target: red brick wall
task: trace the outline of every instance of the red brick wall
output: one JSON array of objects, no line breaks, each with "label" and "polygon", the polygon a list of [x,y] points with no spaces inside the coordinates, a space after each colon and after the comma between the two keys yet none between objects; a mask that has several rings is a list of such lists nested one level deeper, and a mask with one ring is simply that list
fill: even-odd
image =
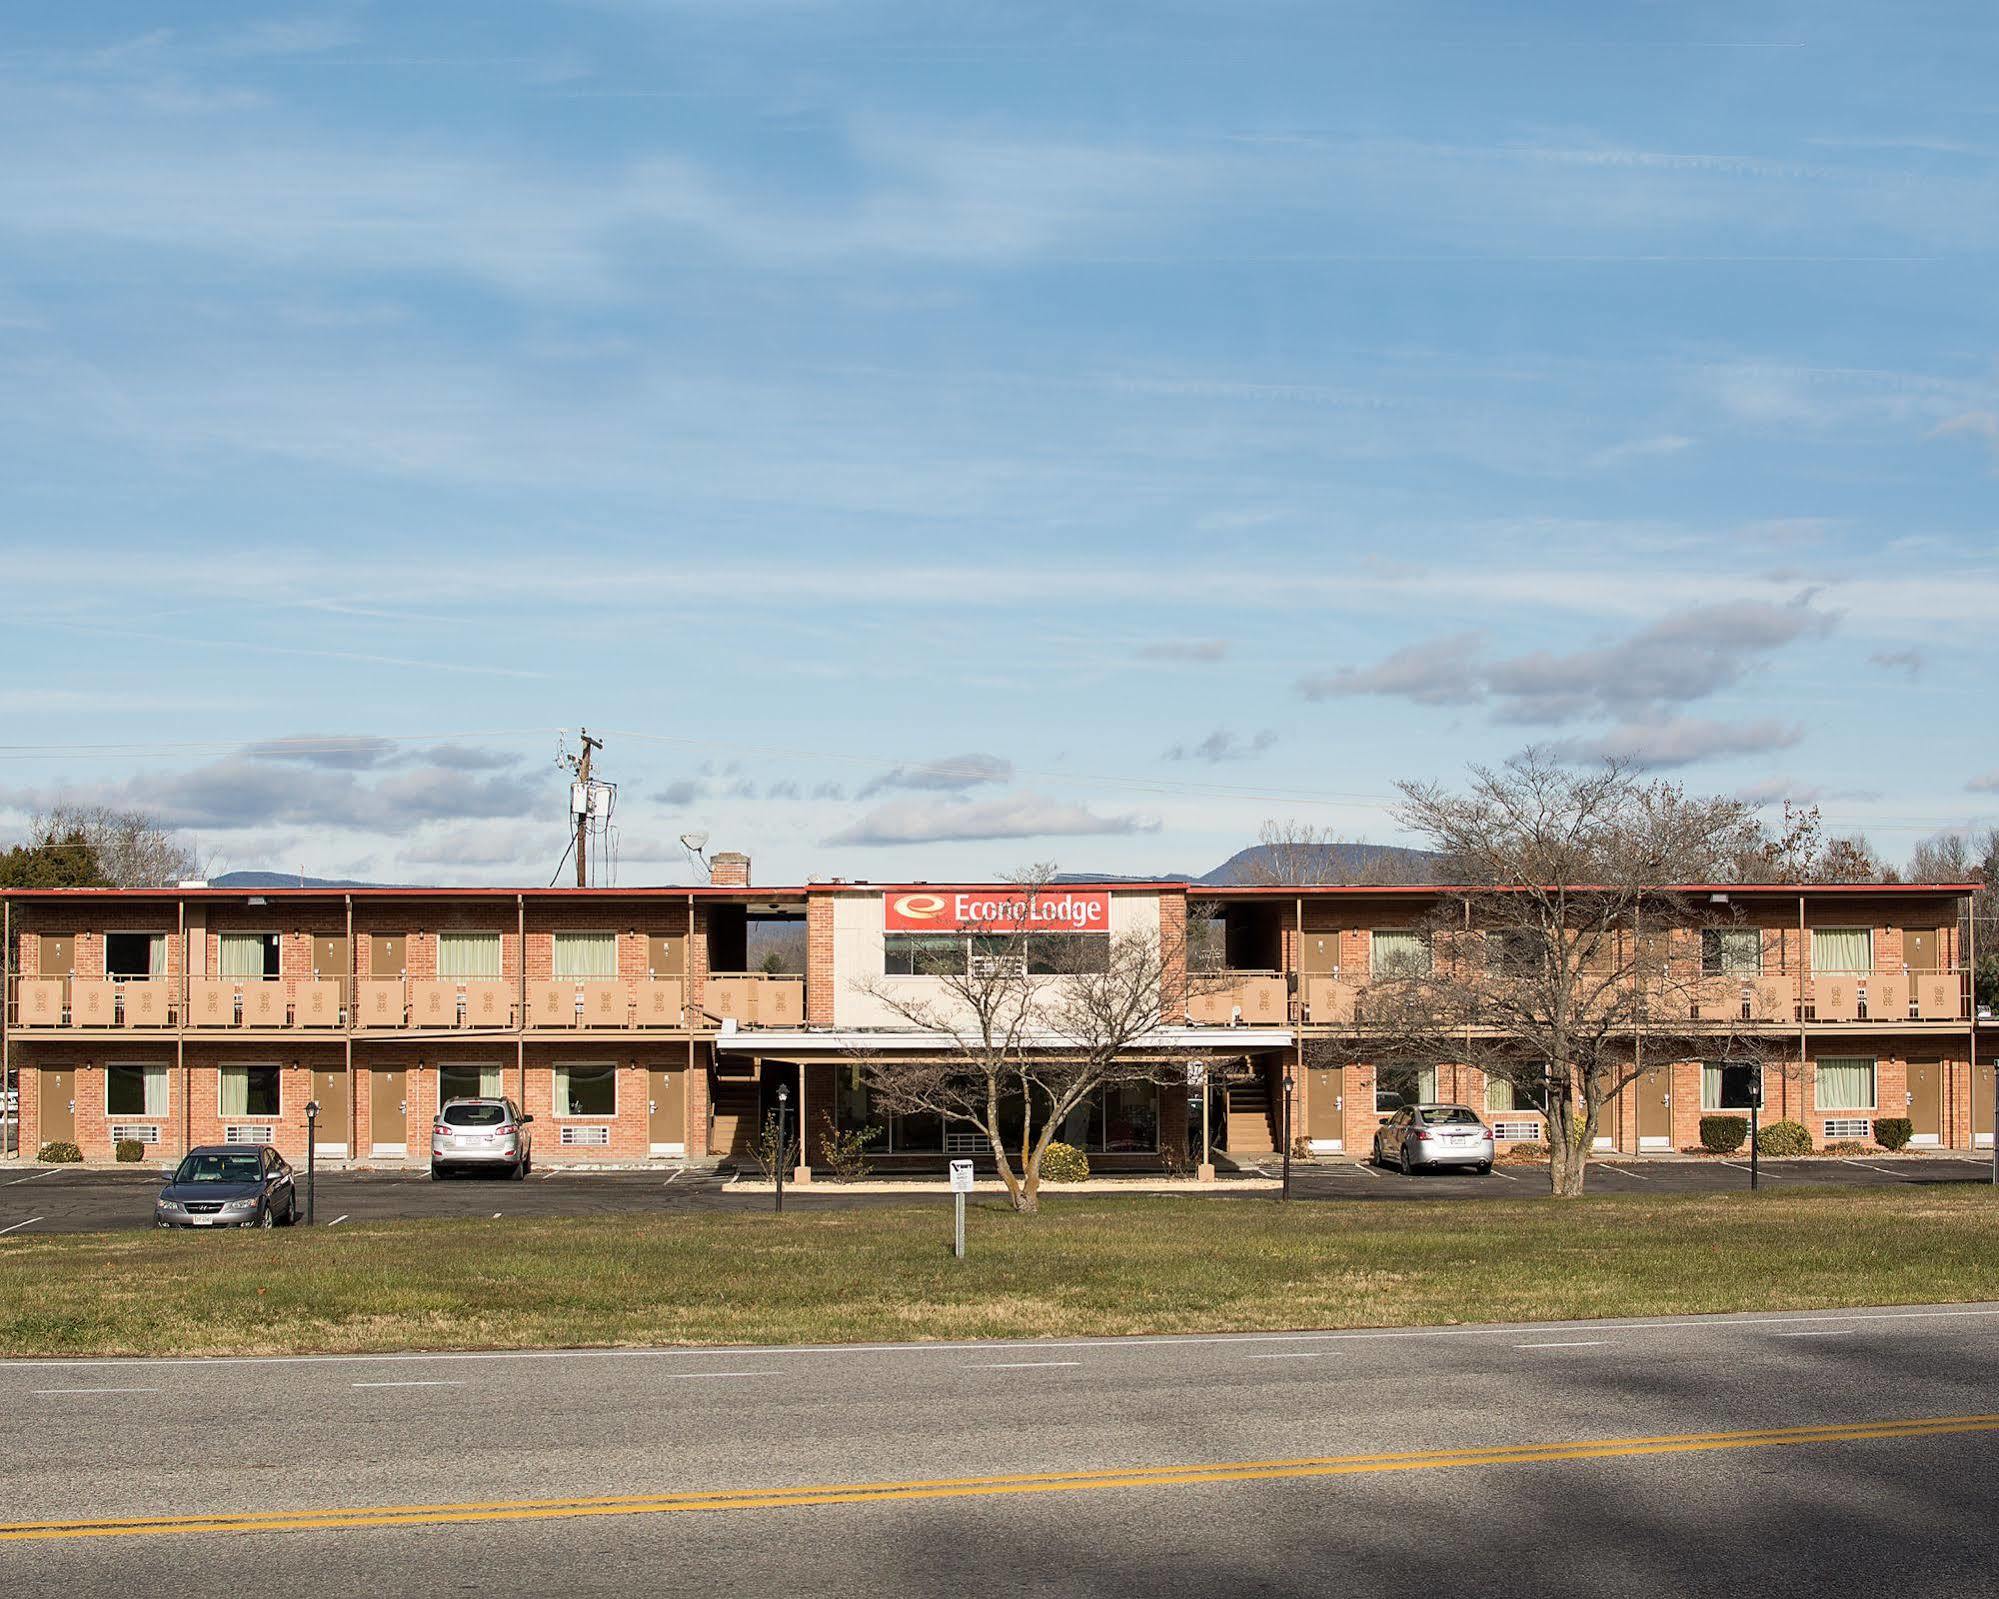
[{"label": "red brick wall", "polygon": [[835,958],[834,951],[835,897],[829,893],[813,893],[807,901],[807,947],[805,1012],[807,1025],[832,1026],[835,1014]]}]

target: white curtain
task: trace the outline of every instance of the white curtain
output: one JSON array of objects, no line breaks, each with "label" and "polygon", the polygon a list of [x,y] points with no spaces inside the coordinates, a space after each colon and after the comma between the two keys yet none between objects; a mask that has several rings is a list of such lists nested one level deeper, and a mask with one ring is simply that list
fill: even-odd
[{"label": "white curtain", "polygon": [[164,933],[149,935],[148,972],[151,977],[161,977],[167,974],[168,966],[168,935]]},{"label": "white curtain", "polygon": [[1811,964],[1814,972],[1868,973],[1872,971],[1872,928],[1815,928],[1811,934]]},{"label": "white curtain", "polygon": [[265,958],[267,940],[264,934],[223,932],[220,937],[219,955],[221,976],[239,979],[262,979],[266,975]]},{"label": "white curtain", "polygon": [[1828,1058],[1820,1058],[1816,1066],[1816,1105],[1821,1110],[1870,1110],[1875,1106],[1875,1061],[1870,1058]]},{"label": "white curtain", "polygon": [[1371,937],[1371,969],[1374,976],[1419,974],[1428,972],[1430,965],[1430,952],[1427,940],[1422,933],[1408,931],[1374,931]]},{"label": "white curtain", "polygon": [[503,1068],[498,1065],[450,1065],[441,1069],[443,1100],[466,1097],[499,1098],[504,1096]]},{"label": "white curtain", "polygon": [[160,1118],[169,1115],[168,1096],[168,1069],[164,1066],[145,1066],[143,1070],[143,1115],[148,1118]]},{"label": "white curtain", "polygon": [[615,1114],[615,1071],[607,1066],[554,1067],[554,1099],[558,1116],[610,1116]]},{"label": "white curtain", "polygon": [[1415,1072],[1415,1084],[1418,1103],[1431,1104],[1438,1102],[1438,1082],[1437,1067],[1424,1067]]},{"label": "white curtain", "polygon": [[225,1118],[248,1116],[248,1069],[240,1066],[226,1066],[220,1069],[220,1114]]},{"label": "white curtain", "polygon": [[1486,1092],[1486,1109],[1490,1112],[1510,1112],[1516,1109],[1514,1085],[1509,1079],[1493,1079],[1488,1081]]},{"label": "white curtain", "polygon": [[1752,928],[1720,930],[1718,936],[1719,973],[1732,975],[1761,973],[1762,965],[1762,940],[1760,931]]},{"label": "white curtain", "polygon": [[558,932],[554,936],[553,971],[557,978],[593,979],[615,977],[617,973],[616,935],[612,933]]},{"label": "white curtain", "polygon": [[439,932],[437,970],[441,978],[496,979],[502,975],[502,940],[496,932]]}]

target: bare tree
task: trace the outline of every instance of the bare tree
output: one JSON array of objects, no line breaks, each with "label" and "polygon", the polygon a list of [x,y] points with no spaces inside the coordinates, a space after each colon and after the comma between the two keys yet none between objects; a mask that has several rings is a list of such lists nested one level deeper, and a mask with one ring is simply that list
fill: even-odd
[{"label": "bare tree", "polygon": [[1378,846],[1296,819],[1268,819],[1260,828],[1258,846],[1243,866],[1243,881],[1250,886],[1341,885],[1394,885],[1433,881],[1428,862],[1415,852]]},{"label": "bare tree", "polygon": [[890,979],[859,983],[903,1024],[932,1034],[937,1047],[920,1058],[865,1047],[855,1053],[875,1114],[936,1116],[948,1127],[972,1129],[986,1142],[1015,1211],[1030,1215],[1038,1209],[1042,1158],[1074,1113],[1107,1087],[1126,1083],[1185,1081],[1185,1067],[1143,1047],[1146,1040],[1183,999],[1187,977],[1185,938],[1167,929],[1096,933],[1052,933],[1036,928],[1032,908],[1046,897],[1053,870],[1041,866],[1010,880],[1021,890],[1021,914],[991,921],[963,935],[964,957],[941,949],[916,973],[933,979],[920,994]]},{"label": "bare tree", "polygon": [[89,847],[99,871],[112,887],[167,887],[200,874],[199,862],[192,845],[144,812],[59,801],[33,817],[30,830],[39,847],[50,849],[74,849],[78,840]]},{"label": "bare tree", "polygon": [[1987,1007],[1999,1004],[1999,828],[1988,828],[1976,836],[1959,832],[1943,833],[1919,843],[1905,871],[1906,880],[1913,883],[1978,883],[1960,920],[1961,947],[1977,950],[1974,983],[1977,1005]]},{"label": "bare tree", "polygon": [[1740,849],[1729,873],[1735,880],[1796,883],[1896,881],[1898,874],[1884,864],[1866,838],[1858,834],[1828,836],[1819,806],[1797,806],[1786,800],[1781,824],[1775,835],[1759,831]]},{"label": "bare tree", "polygon": [[1735,800],[1690,798],[1673,785],[1640,783],[1615,763],[1581,774],[1531,750],[1497,771],[1474,766],[1468,793],[1403,783],[1399,819],[1438,848],[1448,883],[1427,923],[1378,969],[1355,1022],[1327,1045],[1348,1058],[1368,1055],[1389,1068],[1465,1064],[1507,1084],[1544,1111],[1551,1152],[1551,1189],[1559,1197],[1579,1196],[1604,1107],[1640,1075],[1691,1054],[1746,1063],[1763,1059],[1764,1048],[1741,1022],[1740,983],[1711,970],[1724,946],[1705,937],[1736,928],[1702,897],[1676,892],[1672,885],[1708,881],[1755,833],[1755,822]]}]

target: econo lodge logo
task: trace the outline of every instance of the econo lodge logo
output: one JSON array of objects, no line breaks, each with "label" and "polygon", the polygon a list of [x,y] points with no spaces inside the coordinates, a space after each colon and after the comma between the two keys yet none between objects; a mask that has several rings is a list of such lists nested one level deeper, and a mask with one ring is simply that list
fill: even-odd
[{"label": "econo lodge logo", "polygon": [[991,889],[960,891],[914,891],[890,895],[885,902],[885,927],[891,931],[1007,931],[1017,929],[1072,932],[1108,932],[1109,893],[1099,891],[1040,893]]}]

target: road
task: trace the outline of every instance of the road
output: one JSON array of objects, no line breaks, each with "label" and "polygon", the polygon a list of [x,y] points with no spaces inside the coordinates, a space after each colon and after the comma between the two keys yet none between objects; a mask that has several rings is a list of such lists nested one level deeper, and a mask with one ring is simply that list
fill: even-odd
[{"label": "road", "polygon": [[[354,1595],[454,1593],[1171,1596],[1474,1592],[1630,1594],[1990,1594],[1992,1478],[1999,1453],[1999,1305],[1528,1326],[1018,1344],[0,1364],[11,1446],[0,1458],[0,1593],[82,1599],[135,1592]],[[165,1518],[138,1534],[103,1525],[104,1518]]]},{"label": "road", "polygon": [[[726,1188],[726,1175],[697,1169],[581,1173],[552,1168],[515,1183],[480,1175],[433,1184],[423,1172],[335,1171],[318,1174],[317,1217],[323,1223],[457,1216],[547,1216],[743,1208],[770,1204],[769,1194]],[[149,1226],[160,1176],[152,1171],[0,1166],[0,1234],[110,1230]],[[1546,1194],[1546,1174],[1539,1168],[1500,1169],[1486,1177],[1438,1173],[1411,1177],[1344,1162],[1301,1162],[1294,1170],[1294,1195],[1301,1200],[1392,1201],[1427,1198],[1528,1198]],[[1763,1176],[1774,1193],[1803,1187],[1877,1187],[1986,1180],[1990,1160],[1968,1155],[1893,1159],[1815,1160],[1763,1164]],[[1745,1191],[1747,1167],[1724,1163],[1627,1160],[1592,1163],[1590,1182],[1595,1192],[1642,1196]],[[857,1195],[826,1181],[787,1190],[786,1204],[805,1206],[905,1203],[922,1195]],[[1270,1191],[1256,1188],[1229,1196],[1243,1202],[1268,1202]]]}]

